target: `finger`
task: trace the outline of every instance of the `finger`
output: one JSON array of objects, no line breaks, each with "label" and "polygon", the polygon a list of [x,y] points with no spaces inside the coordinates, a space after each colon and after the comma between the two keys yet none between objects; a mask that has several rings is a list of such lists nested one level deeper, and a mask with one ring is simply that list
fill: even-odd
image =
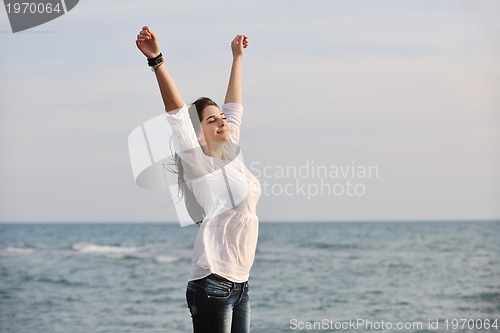
[{"label": "finger", "polygon": [[233,40],[231,43],[232,46],[236,46],[240,44],[241,43],[241,39],[242,35],[237,35]]},{"label": "finger", "polygon": [[151,30],[150,32],[150,37],[152,40],[156,40],[156,36]]},{"label": "finger", "polygon": [[244,44],[248,43],[247,42],[247,37],[244,35],[239,35],[239,43]]},{"label": "finger", "polygon": [[146,34],[149,38],[155,40],[156,38],[156,37],[152,31],[148,26],[146,26],[142,27],[142,29],[141,33],[142,33]]},{"label": "finger", "polygon": [[137,40],[143,41],[148,39],[148,37],[144,35],[137,35]]},{"label": "finger", "polygon": [[149,32],[141,31],[141,36],[146,40],[154,39],[153,35],[150,33]]}]

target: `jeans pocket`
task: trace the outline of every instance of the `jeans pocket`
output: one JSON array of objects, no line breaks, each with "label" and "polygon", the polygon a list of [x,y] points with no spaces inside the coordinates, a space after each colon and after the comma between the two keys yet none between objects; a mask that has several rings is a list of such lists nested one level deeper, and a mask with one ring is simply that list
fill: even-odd
[{"label": "jeans pocket", "polygon": [[192,287],[187,287],[186,294],[186,298],[188,307],[190,311],[192,317],[197,315],[196,295],[196,289],[190,288]]},{"label": "jeans pocket", "polygon": [[206,281],[207,282],[206,287],[207,296],[210,298],[224,299],[228,298],[231,294],[234,287],[233,288],[233,283],[229,281],[225,281],[217,279],[212,278],[208,277]]}]

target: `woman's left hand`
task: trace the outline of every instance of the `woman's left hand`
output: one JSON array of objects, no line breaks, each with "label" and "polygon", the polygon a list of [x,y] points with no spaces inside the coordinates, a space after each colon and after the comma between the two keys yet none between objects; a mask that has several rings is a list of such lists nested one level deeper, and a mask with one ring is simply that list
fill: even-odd
[{"label": "woman's left hand", "polygon": [[231,47],[233,55],[233,58],[242,57],[244,52],[243,51],[244,49],[248,47],[248,38],[244,35],[237,35],[233,40],[231,43]]}]

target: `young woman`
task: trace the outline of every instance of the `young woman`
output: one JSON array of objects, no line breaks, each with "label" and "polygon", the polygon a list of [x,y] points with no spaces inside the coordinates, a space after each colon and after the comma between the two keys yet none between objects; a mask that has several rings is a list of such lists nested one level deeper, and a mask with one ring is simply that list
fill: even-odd
[{"label": "young woman", "polygon": [[[248,276],[254,260],[258,233],[258,218],[256,214],[256,205],[261,193],[260,183],[242,163],[238,147],[240,126],[243,112],[242,100],[241,67],[244,50],[248,45],[247,37],[239,34],[231,42],[233,58],[230,77],[224,104],[221,109],[209,98],[200,98],[188,108],[182,98],[164,62],[157,37],[148,27],[143,27],[137,36],[136,45],[146,57],[156,76],[167,115],[167,119],[172,128],[174,148],[178,158],[180,188],[185,195],[186,205],[196,223],[201,221],[193,251],[191,271],[186,292],[187,303],[192,317],[194,332],[229,333],[250,332],[250,314]],[[194,205],[198,207],[200,213],[192,213]]]}]

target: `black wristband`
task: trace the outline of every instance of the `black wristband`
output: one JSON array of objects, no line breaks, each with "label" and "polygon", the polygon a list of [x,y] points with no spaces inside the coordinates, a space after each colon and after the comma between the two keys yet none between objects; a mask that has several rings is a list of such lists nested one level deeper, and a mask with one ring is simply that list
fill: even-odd
[{"label": "black wristband", "polygon": [[159,64],[163,62],[162,52],[159,55],[154,58],[148,58],[148,66],[154,66]]}]

